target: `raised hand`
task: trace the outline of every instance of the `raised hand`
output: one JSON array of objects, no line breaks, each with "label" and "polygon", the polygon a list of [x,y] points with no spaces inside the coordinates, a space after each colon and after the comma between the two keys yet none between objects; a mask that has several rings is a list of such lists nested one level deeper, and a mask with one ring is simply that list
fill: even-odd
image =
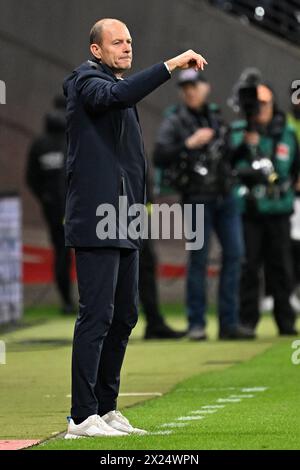
[{"label": "raised hand", "polygon": [[204,66],[208,64],[205,58],[201,55],[192,50],[189,50],[179,55],[174,58],[167,61],[166,62],[171,72],[177,68],[182,69],[193,68],[197,71],[200,70],[204,70]]}]

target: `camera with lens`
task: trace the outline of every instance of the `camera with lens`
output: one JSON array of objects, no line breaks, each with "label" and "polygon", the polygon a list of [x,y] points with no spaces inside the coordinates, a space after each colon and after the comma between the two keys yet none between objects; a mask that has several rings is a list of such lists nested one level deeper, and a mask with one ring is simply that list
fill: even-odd
[{"label": "camera with lens", "polygon": [[271,160],[267,158],[262,158],[258,160],[253,160],[252,165],[253,170],[258,171],[260,171],[265,177],[268,183],[272,184],[276,182],[278,179],[278,175],[276,174],[274,166]]},{"label": "camera with lens", "polygon": [[[240,112],[245,118],[247,122],[246,132],[259,132],[259,126],[256,122],[256,118],[260,111],[260,103],[258,95],[258,87],[262,81],[260,71],[254,68],[247,68],[242,74],[240,78],[234,87],[232,95],[228,101],[229,106],[236,112]],[[257,149],[253,155],[252,153],[251,167],[248,171],[241,170],[235,173],[238,179],[247,186],[251,186],[257,184],[262,184],[268,186],[274,186],[278,181],[278,176],[275,170],[272,160],[264,155],[260,154],[259,149]],[[282,132],[280,128],[279,133]]]},{"label": "camera with lens", "polygon": [[233,184],[233,179],[229,165],[226,159],[226,144],[227,128],[223,125],[217,132],[216,137],[202,149],[189,152],[184,151],[175,165],[168,169],[164,175],[165,180],[164,184],[187,196],[193,196],[204,195],[208,196],[223,195],[227,194],[230,190]]},{"label": "camera with lens", "polygon": [[259,70],[255,68],[247,68],[242,74],[235,85],[231,96],[228,101],[228,105],[237,113],[239,112],[246,117],[247,125],[247,131],[256,131],[255,119],[258,114],[260,109],[260,105],[258,97],[258,86],[261,82],[261,74]]}]

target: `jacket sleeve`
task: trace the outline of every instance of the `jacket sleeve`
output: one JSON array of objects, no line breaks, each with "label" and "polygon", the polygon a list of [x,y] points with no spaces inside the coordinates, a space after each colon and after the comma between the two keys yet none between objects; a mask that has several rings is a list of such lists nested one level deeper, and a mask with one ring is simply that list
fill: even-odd
[{"label": "jacket sleeve", "polygon": [[118,82],[111,82],[100,77],[87,75],[79,76],[76,81],[76,88],[82,99],[85,105],[89,107],[92,111],[104,110],[111,107],[129,107],[136,104],[145,97],[170,78],[170,74],[163,62],[161,62]]},{"label": "jacket sleeve", "polygon": [[169,166],[173,162],[175,158],[179,157],[180,153],[187,150],[185,143],[182,139],[180,139],[176,130],[176,126],[172,119],[168,117],[162,123],[157,136],[153,157],[153,162],[155,166],[163,168]]}]

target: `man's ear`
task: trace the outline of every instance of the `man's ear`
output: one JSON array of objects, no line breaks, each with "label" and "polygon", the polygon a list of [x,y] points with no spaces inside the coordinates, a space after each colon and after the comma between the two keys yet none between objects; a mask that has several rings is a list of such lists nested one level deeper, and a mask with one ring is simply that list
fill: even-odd
[{"label": "man's ear", "polygon": [[95,44],[91,44],[90,46],[90,50],[93,56],[96,57],[96,58],[101,60],[101,47],[100,49],[99,45]]}]

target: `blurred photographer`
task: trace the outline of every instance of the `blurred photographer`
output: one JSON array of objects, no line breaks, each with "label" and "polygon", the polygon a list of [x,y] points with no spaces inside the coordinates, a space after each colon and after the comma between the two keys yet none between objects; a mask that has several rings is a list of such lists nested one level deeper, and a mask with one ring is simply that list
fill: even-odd
[{"label": "blurred photographer", "polygon": [[75,312],[75,308],[72,296],[71,267],[71,250],[65,247],[64,238],[65,185],[66,126],[65,109],[65,98],[57,96],[54,101],[55,109],[45,115],[44,122],[44,128],[42,134],[33,141],[28,152],[26,172],[26,181],[29,188],[40,204],[54,251],[54,272],[56,284],[62,303],[62,313],[67,314],[71,314]]},{"label": "blurred photographer", "polygon": [[246,253],[246,257],[242,272],[240,316],[243,324],[254,331],[259,320],[259,273],[263,264],[270,275],[269,288],[274,299],[274,316],[280,335],[297,335],[295,328],[295,316],[289,301],[291,290],[290,224],[294,201],[294,185],[298,177],[299,169],[299,157],[297,141],[293,129],[286,121],[285,115],[278,110],[271,88],[261,82],[260,78],[249,77],[239,88],[238,95],[240,107],[247,120],[233,123],[231,133],[232,157],[240,182],[236,189],[243,215],[243,223]]},{"label": "blurred photographer", "polygon": [[[294,213],[291,219],[291,239],[292,247],[293,269],[293,294],[291,298],[291,303],[296,312],[300,312],[300,179],[299,177],[295,189],[295,194]],[[291,107],[287,117],[288,122],[294,129],[297,135],[298,145],[300,145],[300,90],[295,90],[293,87],[290,91]]]},{"label": "blurred photographer", "polygon": [[204,247],[200,250],[190,251],[189,256],[186,291],[189,328],[189,338],[193,340],[206,340],[205,326],[206,300],[206,289],[207,263],[212,230],[216,232],[222,248],[222,265],[220,279],[218,309],[220,325],[219,337],[225,339],[237,339],[253,337],[252,333],[238,325],[238,296],[240,276],[240,267],[243,248],[241,230],[241,221],[236,202],[231,193],[231,181],[230,172],[222,150],[224,146],[223,129],[218,106],[208,103],[211,87],[202,74],[190,70],[181,72],[178,83],[181,103],[170,109],[159,130],[154,155],[154,164],[162,169],[164,184],[168,184],[181,194],[183,204],[192,204],[195,211],[196,204],[205,204],[204,218]]}]

